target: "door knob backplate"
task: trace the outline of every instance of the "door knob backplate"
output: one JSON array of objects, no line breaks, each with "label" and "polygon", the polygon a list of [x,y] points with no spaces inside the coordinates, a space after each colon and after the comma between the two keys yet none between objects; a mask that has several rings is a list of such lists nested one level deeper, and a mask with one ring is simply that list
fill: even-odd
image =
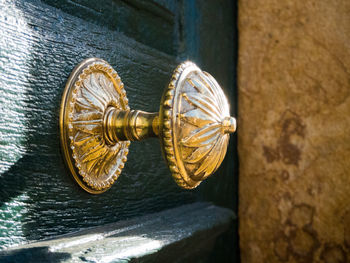
[{"label": "door knob backplate", "polygon": [[229,106],[225,96],[219,85],[211,75],[202,71],[193,62],[184,62],[177,67],[168,86],[165,90],[161,101],[159,113],[150,113],[134,110],[130,110],[123,83],[115,70],[106,61],[96,58],[91,58],[83,61],[73,70],[66,84],[61,104],[60,119],[61,145],[65,161],[76,182],[85,190],[90,193],[99,194],[109,189],[120,174],[127,159],[128,149],[130,141],[143,139],[147,137],[160,137],[162,149],[170,170],[175,181],[180,187],[188,189],[196,187],[219,167],[225,155],[230,133],[235,131],[236,127],[235,119],[229,116]]}]

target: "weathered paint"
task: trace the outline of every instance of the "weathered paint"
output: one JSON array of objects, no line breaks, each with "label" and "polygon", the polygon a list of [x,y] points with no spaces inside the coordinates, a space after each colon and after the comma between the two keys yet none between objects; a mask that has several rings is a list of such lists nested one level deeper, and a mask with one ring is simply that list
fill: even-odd
[{"label": "weathered paint", "polygon": [[134,262],[180,262],[213,262],[219,259],[224,247],[218,248],[214,247],[223,238],[222,234],[230,228],[235,217],[231,210],[218,207],[208,203],[194,203],[188,205],[128,220],[89,229],[55,239],[39,242],[0,252],[0,262],[38,262],[39,257],[41,261],[50,262]]}]

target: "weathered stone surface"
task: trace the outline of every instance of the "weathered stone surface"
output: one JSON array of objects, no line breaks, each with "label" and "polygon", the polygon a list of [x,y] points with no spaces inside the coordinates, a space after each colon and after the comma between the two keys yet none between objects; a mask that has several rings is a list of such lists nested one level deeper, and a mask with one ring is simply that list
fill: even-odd
[{"label": "weathered stone surface", "polygon": [[350,1],[344,0],[331,1],[321,0],[302,1],[284,0],[240,0],[239,5],[239,21],[240,39],[239,62],[239,122],[240,192],[240,241],[242,262],[349,262],[350,258],[350,85]]}]

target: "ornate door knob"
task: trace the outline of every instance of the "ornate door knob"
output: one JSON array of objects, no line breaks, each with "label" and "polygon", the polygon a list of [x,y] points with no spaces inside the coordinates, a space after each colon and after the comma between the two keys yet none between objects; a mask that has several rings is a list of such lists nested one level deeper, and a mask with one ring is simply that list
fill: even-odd
[{"label": "ornate door knob", "polygon": [[95,194],[101,193],[109,189],[120,174],[127,159],[128,149],[130,141],[141,140],[148,137],[159,137],[164,155],[175,182],[181,187],[187,189],[195,188],[219,167],[225,156],[230,133],[234,132],[236,128],[236,120],[230,116],[228,102],[220,86],[210,74],[202,71],[192,62],[185,62],[179,65],[175,70],[168,86],[165,90],[161,99],[159,113],[149,113],[137,110],[130,110],[122,81],[115,70],[106,62],[97,58],[90,58],[80,63],[72,72],[66,84],[61,103],[60,118],[60,135],[62,151],[67,165],[78,184],[87,192]]}]

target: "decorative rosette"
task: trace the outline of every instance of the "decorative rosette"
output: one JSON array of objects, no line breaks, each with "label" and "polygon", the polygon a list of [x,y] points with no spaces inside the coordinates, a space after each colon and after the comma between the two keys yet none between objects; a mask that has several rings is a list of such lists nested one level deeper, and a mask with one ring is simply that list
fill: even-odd
[{"label": "decorative rosette", "polygon": [[100,59],[91,59],[82,62],[74,72],[76,73],[69,82],[71,86],[68,90],[70,93],[67,98],[63,122],[68,126],[67,138],[62,138],[68,142],[61,145],[69,145],[70,149],[64,149],[72,158],[67,159],[68,164],[74,177],[85,190],[91,193],[100,193],[110,188],[121,172],[127,159],[129,141],[119,142],[113,145],[107,143],[104,137],[103,125],[103,121],[104,114],[108,107],[112,106],[118,109],[129,110],[128,102],[123,84],[115,70],[107,63]]}]

